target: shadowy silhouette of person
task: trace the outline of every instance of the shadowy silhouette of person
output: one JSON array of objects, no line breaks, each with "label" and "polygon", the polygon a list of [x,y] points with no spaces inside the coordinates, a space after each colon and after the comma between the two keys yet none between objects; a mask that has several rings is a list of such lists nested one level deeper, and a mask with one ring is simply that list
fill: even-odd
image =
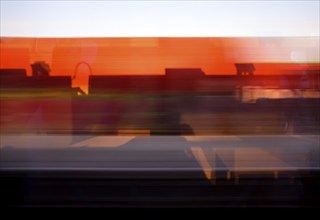
[{"label": "shadowy silhouette of person", "polygon": [[195,133],[190,125],[185,123],[181,123],[181,113],[177,112],[167,111],[156,119],[156,129],[152,129],[151,134],[156,135],[192,135]]}]

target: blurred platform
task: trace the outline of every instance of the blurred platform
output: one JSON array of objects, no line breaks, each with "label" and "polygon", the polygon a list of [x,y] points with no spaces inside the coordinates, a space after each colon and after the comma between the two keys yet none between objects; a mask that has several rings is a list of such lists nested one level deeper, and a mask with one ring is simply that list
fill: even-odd
[{"label": "blurred platform", "polygon": [[136,136],[122,135],[116,136],[66,135],[35,135],[1,135],[1,169],[95,169],[143,169],[196,169],[200,166],[192,166],[196,160],[202,168],[233,170],[255,169],[280,170],[286,169],[291,170],[319,169],[319,135],[256,135],[250,136],[246,135],[234,136]]},{"label": "blurred platform", "polygon": [[1,135],[0,174],[1,184],[1,206],[6,207],[97,207],[120,208],[199,207],[205,208],[220,207],[319,207],[320,197],[319,187],[320,155],[319,135],[275,135],[235,136],[138,136],[42,135],[29,135]]}]

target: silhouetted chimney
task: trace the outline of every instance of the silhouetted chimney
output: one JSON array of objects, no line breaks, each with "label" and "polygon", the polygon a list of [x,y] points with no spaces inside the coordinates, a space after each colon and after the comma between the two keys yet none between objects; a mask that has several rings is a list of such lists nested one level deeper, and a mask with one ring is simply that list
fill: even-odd
[{"label": "silhouetted chimney", "polygon": [[237,75],[239,76],[243,76],[247,75],[252,76],[255,70],[255,68],[253,64],[249,63],[244,63],[240,64],[235,64],[237,71]]},{"label": "silhouetted chimney", "polygon": [[31,63],[32,72],[32,76],[36,77],[49,76],[50,74],[50,70],[51,72],[49,65],[43,61],[38,61],[36,62],[32,64]]}]

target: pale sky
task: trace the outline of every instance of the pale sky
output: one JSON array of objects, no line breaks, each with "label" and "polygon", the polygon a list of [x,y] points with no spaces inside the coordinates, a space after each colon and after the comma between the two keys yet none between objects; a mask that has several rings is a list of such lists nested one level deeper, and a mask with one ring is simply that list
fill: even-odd
[{"label": "pale sky", "polygon": [[204,37],[227,36],[319,36],[320,16],[320,5],[319,0],[286,1],[264,1],[260,0],[242,1],[75,1],[53,1],[1,0],[1,31],[0,36],[29,37]]}]

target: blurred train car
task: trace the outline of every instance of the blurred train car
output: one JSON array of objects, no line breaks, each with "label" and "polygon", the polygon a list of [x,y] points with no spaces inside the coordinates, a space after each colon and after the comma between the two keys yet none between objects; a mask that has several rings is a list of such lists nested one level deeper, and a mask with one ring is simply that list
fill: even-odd
[{"label": "blurred train car", "polygon": [[239,74],[231,75],[207,75],[200,69],[166,69],[166,75],[160,76],[123,76],[89,75],[89,95],[79,95],[76,89],[71,87],[71,76],[28,77],[22,74],[22,70],[12,71],[18,74],[6,74],[9,70],[1,70],[1,113],[2,117],[1,124],[2,132],[28,132],[90,134],[114,134],[123,133],[161,135],[222,134],[271,134],[298,133],[313,134],[319,131],[319,70],[297,72],[293,74],[275,75],[261,75],[245,74],[246,70],[240,69],[247,64],[236,64]]},{"label": "blurred train car", "polygon": [[73,88],[71,76],[26,76],[24,69],[1,69],[1,146],[0,163],[1,195],[0,207],[100,207],[115,208],[230,207],[319,207],[319,135],[320,125],[319,70],[310,70],[281,75],[254,75],[252,65],[244,64],[236,66],[245,69],[233,75],[207,75],[200,69],[166,69],[166,76],[125,76],[93,75],[89,76],[89,94],[85,93],[78,88]]}]

